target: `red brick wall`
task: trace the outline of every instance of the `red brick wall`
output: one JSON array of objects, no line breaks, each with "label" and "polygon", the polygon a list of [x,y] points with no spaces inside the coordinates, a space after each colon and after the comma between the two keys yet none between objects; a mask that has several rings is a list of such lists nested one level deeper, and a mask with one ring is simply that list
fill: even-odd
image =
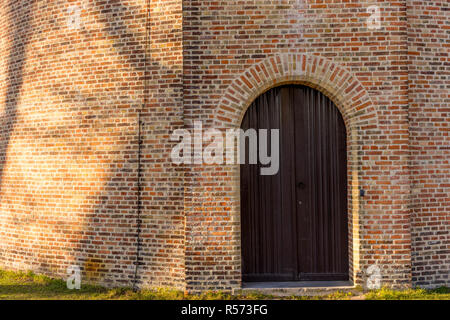
[{"label": "red brick wall", "polygon": [[[1,107],[1,145],[0,262],[2,267],[33,270],[40,273],[64,275],[69,265],[77,265],[84,269],[87,278],[110,284],[127,284],[132,277],[135,246],[135,210],[136,180],[137,111],[141,108],[143,94],[140,82],[144,57],[142,44],[137,41],[145,32],[145,25],[135,21],[144,21],[145,11],[141,3],[134,1],[127,8],[104,1],[4,1],[1,7],[1,79],[0,87]],[[78,5],[81,9],[79,21],[68,10],[70,5]]]},{"label": "red brick wall", "polygon": [[176,142],[170,142],[170,136],[174,130],[183,127],[183,54],[182,31],[182,8],[180,0],[152,0],[150,13],[147,75],[148,79],[145,83],[146,89],[146,99],[143,130],[144,132],[142,162],[143,186],[142,193],[142,257],[144,265],[139,272],[144,286],[174,286],[180,289],[184,289],[184,213],[183,209],[184,197],[184,187],[183,183],[184,169],[171,162],[170,153]]},{"label": "red brick wall", "polygon": [[[255,98],[264,88],[295,80],[296,76],[268,75],[269,83],[263,83],[250,70],[266,58],[279,54],[298,53],[321,57],[345,70],[362,85],[372,101],[359,112],[372,107],[376,109],[377,123],[353,128],[355,135],[348,137],[354,148],[349,150],[349,160],[353,154],[357,155],[349,173],[349,208],[353,208],[350,229],[357,233],[350,238],[356,240],[351,256],[355,259],[351,273],[356,283],[363,283],[368,265],[377,264],[381,269],[384,283],[400,286],[411,282],[410,248],[410,232],[408,200],[410,190],[408,166],[408,98],[406,1],[314,1],[184,1],[185,87],[184,103],[186,122],[191,124],[194,119],[203,120],[205,126],[216,120],[218,125],[236,127],[240,123],[221,113],[218,105],[230,85],[249,93],[240,95],[237,89],[228,92],[242,100],[241,96]],[[240,283],[240,249],[238,175],[232,167],[210,167],[193,168],[185,184],[193,192],[186,203],[186,272],[188,288],[195,290],[238,287]],[[370,30],[366,29],[367,7],[378,3],[382,13],[382,30]],[[247,105],[238,102],[225,106],[229,113],[237,115],[252,101],[246,101]],[[323,90],[327,83],[320,84],[321,79],[302,79],[308,84]],[[354,192],[360,186],[367,191],[366,197],[360,200]],[[343,108],[351,109],[351,98]],[[348,117],[358,117],[358,113],[349,113]],[[249,81],[235,81],[242,76]],[[316,68],[308,60],[310,69]],[[332,92],[338,98],[340,93]]]},{"label": "red brick wall", "polygon": [[[191,128],[195,120],[203,121],[203,127],[237,128],[248,104],[266,89],[285,83],[303,83],[317,88],[332,98],[344,115],[348,132],[351,279],[363,285],[369,265],[379,265],[384,284],[398,286],[448,284],[449,255],[448,70],[448,10],[446,1],[405,1],[292,0],[246,1],[143,0],[7,1],[0,9],[0,267],[64,276],[69,265],[79,265],[83,271],[83,279],[113,285],[163,286],[196,291],[239,288],[241,283],[239,174],[236,166],[176,166],[169,161],[174,142],[168,139],[175,128]],[[376,4],[381,8],[381,30],[367,29],[368,6]],[[81,8],[79,23],[69,9],[72,5]],[[359,188],[367,190],[364,198],[359,197]],[[136,279],[136,258],[140,261]]]},{"label": "red brick wall", "polygon": [[410,61],[409,70],[410,131],[412,158],[411,164],[412,186],[412,225],[413,247],[412,257],[413,267],[413,284],[424,286],[436,286],[449,285],[450,263],[450,103],[450,60],[449,56],[450,30],[449,14],[450,6],[448,1],[420,1],[408,0],[408,17],[409,25],[408,32]]},{"label": "red brick wall", "polygon": [[[70,265],[80,266],[83,271],[83,281],[90,280],[110,285],[130,285],[134,283],[137,242],[138,204],[138,113],[143,111],[141,129],[143,142],[141,168],[141,238],[143,245],[140,254],[141,265],[137,276],[148,285],[165,285],[183,288],[183,224],[180,172],[168,167],[167,154],[171,146],[164,142],[174,126],[181,125],[181,7],[179,1],[153,1],[152,42],[148,46],[147,25],[148,4],[146,0],[120,1],[23,1],[4,1],[0,9],[0,78],[1,147],[0,152],[0,266],[62,276]],[[75,14],[71,6],[81,9],[78,21]],[[145,84],[149,89],[143,95]]]}]

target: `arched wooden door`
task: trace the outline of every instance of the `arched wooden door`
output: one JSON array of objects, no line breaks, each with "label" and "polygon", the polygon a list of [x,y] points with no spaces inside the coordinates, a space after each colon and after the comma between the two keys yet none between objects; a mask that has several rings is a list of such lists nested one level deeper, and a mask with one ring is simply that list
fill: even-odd
[{"label": "arched wooden door", "polygon": [[258,97],[246,112],[242,124],[242,129],[280,129],[280,169],[277,175],[269,176],[260,175],[260,165],[241,164],[241,213],[242,259],[243,281],[257,281],[348,280],[347,162],[346,155],[346,128],[340,112],[330,99],[318,91],[309,87],[297,85],[289,85],[272,89]]}]

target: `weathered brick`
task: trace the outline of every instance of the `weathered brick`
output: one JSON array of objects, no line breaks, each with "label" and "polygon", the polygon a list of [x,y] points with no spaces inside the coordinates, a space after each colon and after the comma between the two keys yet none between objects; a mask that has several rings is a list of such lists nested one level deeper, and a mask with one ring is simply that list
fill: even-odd
[{"label": "weathered brick", "polygon": [[[177,166],[170,161],[170,153],[175,143],[168,138],[176,128],[192,128],[194,121],[201,120],[204,127],[237,128],[252,101],[269,88],[289,83],[304,84],[320,90],[334,101],[344,117],[348,133],[348,195],[351,280],[362,285],[367,268],[374,263],[380,266],[385,284],[396,286],[428,286],[449,285],[450,251],[450,182],[449,36],[448,1],[425,0],[367,1],[327,0],[208,1],[189,0],[73,1],[6,1],[0,9],[0,268],[27,270],[64,277],[69,265],[80,265],[85,279],[108,285],[118,285],[169,286],[194,292],[215,289],[230,290],[241,286],[239,167],[232,165],[205,165]],[[382,29],[367,29],[368,7],[375,4],[381,8]],[[359,197],[360,187],[367,191],[364,198]],[[136,274],[136,258],[141,262]]]}]

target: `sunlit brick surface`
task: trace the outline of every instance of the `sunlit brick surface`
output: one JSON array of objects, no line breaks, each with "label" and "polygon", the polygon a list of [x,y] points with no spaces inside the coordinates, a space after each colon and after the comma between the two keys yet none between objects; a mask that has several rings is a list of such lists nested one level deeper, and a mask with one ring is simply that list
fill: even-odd
[{"label": "sunlit brick surface", "polygon": [[[168,286],[195,292],[207,290],[229,290],[241,287],[239,169],[235,166],[196,165],[180,167],[170,162],[170,152],[176,143],[168,139],[175,128],[191,128],[195,120],[202,120],[204,127],[237,128],[249,103],[268,88],[287,83],[301,83],[317,88],[333,99],[345,118],[348,134],[348,157],[350,278],[357,284],[365,284],[368,266],[379,265],[384,284],[398,287],[417,285],[427,286],[448,285],[450,240],[449,57],[449,1],[267,0],[196,1],[192,0],[103,0],[53,1],[4,0],[0,9],[0,268],[25,270],[65,277],[68,266],[81,266],[84,280],[110,285]],[[368,6],[379,5],[381,12],[381,29],[367,29]],[[361,188],[367,192],[365,197],[358,196]]]},{"label": "sunlit brick surface", "polygon": [[450,47],[449,24],[450,6],[448,1],[412,1],[408,2],[408,29],[410,70],[409,74],[410,84],[410,129],[412,158],[411,167],[412,182],[411,189],[411,212],[413,248],[412,256],[413,266],[413,284],[432,287],[450,284],[450,94],[450,62],[449,53]]}]

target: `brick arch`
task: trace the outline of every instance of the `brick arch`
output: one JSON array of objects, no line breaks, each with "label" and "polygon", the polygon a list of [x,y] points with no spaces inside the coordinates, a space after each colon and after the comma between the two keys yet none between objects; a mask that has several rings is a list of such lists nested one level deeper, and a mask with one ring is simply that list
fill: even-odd
[{"label": "brick arch", "polygon": [[248,68],[227,87],[219,103],[216,114],[216,125],[220,127],[239,127],[245,113],[250,104],[260,95],[271,88],[285,84],[303,84],[314,88],[320,91],[330,98],[338,107],[344,118],[347,128],[357,125],[370,124],[377,126],[377,113],[369,95],[357,78],[344,68],[328,59],[322,57],[303,54],[279,54],[266,59]]},{"label": "brick arch", "polygon": [[[362,284],[363,276],[362,270],[366,267],[363,260],[366,240],[364,225],[368,224],[367,218],[362,215],[365,209],[364,204],[359,195],[360,188],[370,188],[370,176],[363,168],[375,160],[368,149],[364,148],[364,144],[378,128],[378,118],[377,111],[367,92],[357,78],[344,68],[326,58],[302,54],[280,54],[266,59],[250,67],[232,82],[225,91],[216,109],[215,124],[217,128],[239,128],[246,110],[257,97],[269,89],[285,84],[302,84],[315,88],[329,97],[339,109],[343,116],[347,128],[348,192],[350,278],[356,284]],[[240,244],[240,175],[239,164],[224,169],[231,178],[229,201],[233,225],[232,229],[233,239],[233,255],[235,261],[241,261]]]}]

